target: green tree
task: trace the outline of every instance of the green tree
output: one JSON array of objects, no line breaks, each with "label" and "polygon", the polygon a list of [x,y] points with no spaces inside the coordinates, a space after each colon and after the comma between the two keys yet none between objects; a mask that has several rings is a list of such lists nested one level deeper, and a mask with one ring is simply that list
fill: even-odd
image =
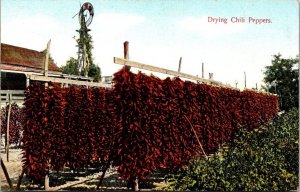
[{"label": "green tree", "polygon": [[295,58],[288,58],[290,59],[281,58],[281,54],[273,55],[272,65],[265,68],[266,69],[264,73],[265,77],[264,78],[265,85],[264,89],[269,92],[279,95],[279,101],[280,109],[287,111],[294,107],[298,108],[299,96],[298,97],[299,91],[299,72],[298,63],[299,59],[298,56]]},{"label": "green tree", "polygon": [[[77,42],[77,46],[81,48],[83,48],[84,44],[86,45],[86,50],[88,57],[89,62],[88,75],[89,77],[93,77],[95,82],[99,82],[101,79],[101,70],[99,66],[94,63],[93,54],[92,56],[93,43],[92,38],[88,33],[86,37],[83,37],[76,40]],[[60,70],[64,73],[73,75],[84,75],[84,73],[82,70],[80,74],[79,74],[78,67],[78,59],[73,58],[75,57],[70,57],[70,58],[66,63],[66,65],[61,66]]]},{"label": "green tree", "polygon": [[92,63],[93,64],[90,64],[88,72],[88,76],[91,77],[93,77],[95,82],[100,82],[101,78],[101,71],[100,67]]},{"label": "green tree", "polygon": [[77,59],[76,59],[72,57],[70,57],[70,58],[66,63],[66,65],[60,67],[61,71],[66,74],[74,75],[78,75]]}]

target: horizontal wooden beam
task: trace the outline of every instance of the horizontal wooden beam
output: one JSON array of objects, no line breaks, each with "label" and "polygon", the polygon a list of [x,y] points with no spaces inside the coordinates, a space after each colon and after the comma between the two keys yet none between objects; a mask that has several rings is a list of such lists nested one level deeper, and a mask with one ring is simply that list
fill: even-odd
[{"label": "horizontal wooden beam", "polygon": [[[11,98],[13,101],[18,100],[24,100],[25,97],[23,96],[12,96],[12,98]],[[7,99],[8,101],[7,96],[2,96],[1,94],[1,98],[2,102],[4,99],[6,101]]]},{"label": "horizontal wooden beam", "polygon": [[120,58],[114,57],[114,63],[117,64],[129,66],[133,67],[150,71],[157,72],[170,75],[176,76],[188,79],[193,80],[200,82],[211,84],[219,85],[228,87],[228,86],[218,81],[210,80],[202,78],[184,73],[166,69],[164,68],[157,67],[146,64],[144,64],[137,62],[124,59]]},{"label": "horizontal wooden beam", "polygon": [[66,79],[61,78],[49,77],[34,75],[29,75],[29,79],[31,80],[47,82],[61,83],[66,84],[79,85],[84,86],[99,87],[108,88],[112,88],[112,86],[111,84],[99,83],[95,82],[81,81]]},{"label": "horizontal wooden beam", "polygon": [[0,93],[3,94],[15,94],[20,95],[24,94],[24,90],[1,90]]}]

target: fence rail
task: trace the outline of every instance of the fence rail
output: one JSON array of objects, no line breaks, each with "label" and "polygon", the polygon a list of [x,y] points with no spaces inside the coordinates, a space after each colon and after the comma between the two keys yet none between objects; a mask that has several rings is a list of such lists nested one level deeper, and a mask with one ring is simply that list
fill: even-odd
[{"label": "fence rail", "polygon": [[29,75],[29,79],[32,80],[38,81],[49,82],[59,83],[66,84],[79,85],[83,86],[98,87],[108,88],[108,89],[112,88],[112,85],[107,83],[97,82],[80,81],[76,80],[66,79],[51,77],[42,76],[36,75]]},{"label": "fence rail", "polygon": [[6,104],[9,103],[9,99],[11,99],[11,102],[14,103],[14,102],[19,105],[22,105],[24,101],[25,96],[24,94],[24,90],[2,90],[0,91],[1,97],[1,106]]},{"label": "fence rail", "polygon": [[117,64],[133,67],[140,69],[156,72],[160,73],[174,76],[179,77],[185,78],[191,80],[208,84],[220,86],[238,90],[238,89],[235,88],[229,85],[223,84],[222,82],[213,80],[214,79],[206,79],[195,76],[188,74],[180,72],[167,69],[150,65],[124,59],[116,57],[114,57],[114,63]]}]

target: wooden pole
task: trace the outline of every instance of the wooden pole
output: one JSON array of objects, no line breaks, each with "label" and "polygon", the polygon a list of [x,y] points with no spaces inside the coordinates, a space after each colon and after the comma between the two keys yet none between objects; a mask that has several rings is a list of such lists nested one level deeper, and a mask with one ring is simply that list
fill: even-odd
[{"label": "wooden pole", "polygon": [[[1,109],[2,103],[1,93],[2,91],[2,87],[1,83],[2,79],[2,74],[1,76],[2,72],[0,70],[0,117],[2,117],[2,107]],[[0,141],[2,146],[2,133],[1,129],[2,125],[2,121],[0,119]],[[1,56],[1,50],[0,52],[0,58]],[[1,159],[1,155],[0,157]]]},{"label": "wooden pole", "polygon": [[[125,41],[123,45],[124,45],[124,59],[129,60],[129,42],[127,41]],[[130,66],[126,66],[128,70],[129,69],[130,71],[131,67]]]},{"label": "wooden pole", "polygon": [[87,77],[86,68],[86,46],[84,43],[83,48],[83,66],[84,76]]},{"label": "wooden pole", "polygon": [[22,171],[20,175],[19,176],[18,182],[17,183],[16,190],[20,190],[20,186],[24,175],[25,173],[25,169],[26,171],[27,166],[26,166],[22,168]]},{"label": "wooden pole", "polygon": [[245,90],[247,86],[245,85],[247,85],[246,82],[246,72],[244,72],[244,78],[245,88],[244,86]]},{"label": "wooden pole", "polygon": [[108,161],[102,173],[96,188],[96,190],[99,190],[100,186],[101,186],[105,175],[108,168],[109,168],[110,162]]},{"label": "wooden pole", "polygon": [[139,191],[138,178],[136,178],[133,182],[133,190],[135,191]]},{"label": "wooden pole", "polygon": [[49,184],[49,175],[47,174],[46,173],[45,178],[44,187],[46,191],[50,189]]},{"label": "wooden pole", "polygon": [[86,50],[86,46],[84,43],[83,48],[83,64],[84,76],[87,77],[88,77],[88,68],[87,55]]},{"label": "wooden pole", "polygon": [[[127,41],[125,41],[123,45],[124,45],[124,59],[129,60],[129,42]],[[133,182],[133,189],[134,191],[138,191],[139,190],[138,187],[138,179],[135,179]],[[126,66],[129,71],[131,68],[130,66]]]},{"label": "wooden pole", "polygon": [[105,174],[107,170],[107,168],[105,168],[105,169],[102,173],[96,188],[96,190],[100,190],[99,189],[102,184]]},{"label": "wooden pole", "polygon": [[125,59],[129,60],[129,43],[130,42],[126,41],[124,43],[124,59]]},{"label": "wooden pole", "polygon": [[181,72],[181,69],[182,57],[180,57],[178,69],[178,72]]},{"label": "wooden pole", "polygon": [[1,157],[1,166],[3,170],[4,174],[9,185],[9,186],[11,190],[13,186],[10,178],[6,168],[2,159]]},{"label": "wooden pole", "polygon": [[204,78],[204,63],[202,61],[202,78]]},{"label": "wooden pole", "polygon": [[7,125],[6,140],[6,150],[7,162],[9,162],[9,128],[10,122],[11,106],[11,93],[7,95],[9,95],[8,113],[7,114]]},{"label": "wooden pole", "polygon": [[[46,54],[45,58],[44,67],[44,76],[47,77],[48,77],[48,69],[49,61],[50,47],[51,39],[50,39],[47,44]],[[47,83],[46,81],[45,86],[48,87],[48,82]]]},{"label": "wooden pole", "polygon": [[26,74],[26,86],[27,88],[30,84],[30,81],[29,76],[30,75]]}]

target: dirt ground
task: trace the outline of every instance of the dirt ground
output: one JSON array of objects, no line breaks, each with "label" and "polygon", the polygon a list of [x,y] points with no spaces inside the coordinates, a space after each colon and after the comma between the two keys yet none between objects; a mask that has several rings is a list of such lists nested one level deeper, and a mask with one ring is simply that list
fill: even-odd
[{"label": "dirt ground", "polygon": [[[73,173],[69,170],[65,170],[61,173],[50,173],[50,191],[59,190],[74,190],[78,191],[95,190],[99,180],[99,178],[102,173],[96,169],[94,170],[89,170],[88,173],[86,172]],[[4,163],[9,175],[13,185],[13,188],[15,188],[22,170],[22,149],[15,146],[11,146],[9,152],[9,161],[8,163],[3,143],[1,145],[1,157]],[[109,190],[113,191],[118,190],[127,190],[127,182],[119,178],[116,170],[112,168],[106,173],[100,189],[103,190]],[[147,191],[155,189],[154,182],[159,184],[162,180],[162,176],[157,177],[151,177],[146,181],[141,182],[140,186],[142,189],[142,191]],[[43,182],[39,185],[31,183],[29,179],[24,176],[20,188],[22,190],[44,190]],[[1,187],[0,191],[4,191],[9,190],[9,186],[4,174],[4,173],[1,167],[0,175]]]},{"label": "dirt ground", "polygon": [[[13,184],[16,186],[18,178],[21,173],[22,169],[22,158],[21,149],[19,148],[14,147],[10,147],[9,154],[9,162],[7,162],[7,157],[3,145],[1,145],[1,159],[2,159],[10,177]],[[1,166],[0,177],[1,184],[0,182],[1,189],[8,189],[9,187],[8,183],[6,179],[3,171]]]},{"label": "dirt ground", "polygon": [[[62,189],[77,190],[77,189],[84,190],[95,189],[97,185],[98,179],[102,173],[92,173],[89,175],[80,174],[83,175],[77,177],[73,175],[71,176],[72,178],[68,181],[67,177],[60,186],[60,182],[58,178],[51,178],[50,184],[51,190],[56,190],[61,187],[66,186]],[[9,154],[9,162],[7,162],[7,158],[4,147],[5,146],[1,145],[1,157],[8,172],[10,178],[13,184],[14,189],[16,187],[19,177],[22,171],[22,150],[19,148],[13,147],[15,146],[10,147]],[[21,189],[35,189],[40,190],[44,186],[33,185],[24,177],[21,185]],[[3,171],[1,167],[0,177],[1,181],[1,190],[8,190],[9,186]],[[109,172],[106,174],[106,178],[110,177],[117,173],[113,172]],[[67,174],[70,175],[72,174]]]}]

